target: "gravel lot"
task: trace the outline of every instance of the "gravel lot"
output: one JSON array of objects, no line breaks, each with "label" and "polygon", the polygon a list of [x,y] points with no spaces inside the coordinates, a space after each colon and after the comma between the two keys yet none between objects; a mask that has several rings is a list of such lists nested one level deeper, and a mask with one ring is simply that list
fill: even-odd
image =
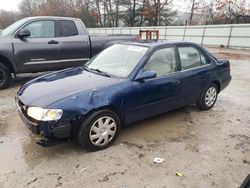
[{"label": "gravel lot", "polygon": [[[118,187],[201,187],[220,187],[233,188],[239,186],[250,172],[250,55],[249,51],[210,48],[210,51],[221,57],[229,57],[231,62],[232,81],[228,88],[221,93],[214,108],[209,111],[201,112],[194,106],[190,106],[133,124],[123,129],[118,139],[113,146],[105,150],[91,153],[80,149],[77,144],[71,142],[48,148],[44,148],[35,144],[37,138],[32,135],[22,122],[15,111],[14,96],[20,84],[41,74],[20,75],[13,83],[11,88],[0,92],[0,187]],[[165,159],[162,164],[154,164],[153,160],[156,156]],[[177,172],[181,172],[184,176],[176,176]]]}]

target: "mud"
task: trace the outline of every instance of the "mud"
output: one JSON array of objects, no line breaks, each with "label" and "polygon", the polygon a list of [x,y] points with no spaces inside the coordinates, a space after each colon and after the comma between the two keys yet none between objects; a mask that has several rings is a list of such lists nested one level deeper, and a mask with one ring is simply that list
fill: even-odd
[{"label": "mud", "polygon": [[[244,58],[236,59],[230,59],[233,79],[229,87],[220,94],[217,102],[212,110],[204,112],[200,111],[194,106],[189,106],[133,124],[123,129],[118,139],[113,146],[105,150],[91,153],[81,149],[76,143],[71,142],[48,148],[44,148],[35,144],[37,138],[30,133],[15,112],[14,96],[21,83],[37,76],[37,74],[18,77],[14,82],[11,88],[0,92],[0,187],[102,187],[209,187],[238,187],[250,172],[250,59],[243,53]],[[213,48],[212,51],[218,56],[224,57],[227,50],[222,51]],[[152,163],[155,157],[165,158],[162,164]],[[182,177],[176,176],[176,172],[184,173]]]}]

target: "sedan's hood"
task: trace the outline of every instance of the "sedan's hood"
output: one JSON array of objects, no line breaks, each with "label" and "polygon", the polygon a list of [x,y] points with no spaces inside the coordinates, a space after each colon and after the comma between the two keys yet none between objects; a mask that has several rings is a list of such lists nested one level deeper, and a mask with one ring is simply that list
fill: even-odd
[{"label": "sedan's hood", "polygon": [[19,91],[18,94],[19,99],[26,105],[30,106],[34,106],[45,107],[56,102],[72,95],[90,90],[97,89],[113,84],[119,81],[118,79],[107,77],[86,71],[81,67],[72,68],[57,72],[46,75],[35,79],[22,86]]}]

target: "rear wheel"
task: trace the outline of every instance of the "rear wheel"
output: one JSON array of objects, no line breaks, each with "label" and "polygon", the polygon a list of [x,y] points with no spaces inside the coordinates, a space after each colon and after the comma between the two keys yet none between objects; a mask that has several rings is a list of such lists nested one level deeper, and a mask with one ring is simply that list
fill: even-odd
[{"label": "rear wheel", "polygon": [[117,138],[120,131],[120,126],[121,128],[119,117],[113,112],[109,110],[101,110],[99,111],[94,113],[83,122],[80,127],[78,135],[78,142],[81,146],[82,147],[87,147],[88,149],[95,150],[102,149],[107,147],[111,145],[115,140]]},{"label": "rear wheel", "polygon": [[205,90],[199,102],[197,103],[199,108],[202,110],[207,110],[211,109],[214,105],[217,99],[218,92],[218,88],[216,84],[212,83],[205,89]]},{"label": "rear wheel", "polygon": [[1,63],[0,64],[0,90],[9,87],[11,80],[11,73],[8,67]]}]

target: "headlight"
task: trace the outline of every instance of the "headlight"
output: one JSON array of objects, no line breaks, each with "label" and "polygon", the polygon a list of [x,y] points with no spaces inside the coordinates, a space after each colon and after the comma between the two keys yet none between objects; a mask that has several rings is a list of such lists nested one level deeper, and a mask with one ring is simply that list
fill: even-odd
[{"label": "headlight", "polygon": [[41,121],[51,121],[58,120],[62,117],[63,111],[64,110],[58,109],[44,109],[37,107],[29,107],[27,111],[28,116],[32,117],[34,119]]}]

